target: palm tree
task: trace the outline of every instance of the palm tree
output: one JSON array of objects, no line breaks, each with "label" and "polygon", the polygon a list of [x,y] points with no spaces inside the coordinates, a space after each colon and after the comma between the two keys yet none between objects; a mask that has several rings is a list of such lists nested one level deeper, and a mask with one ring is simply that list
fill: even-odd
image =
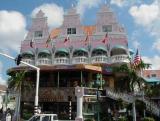
[{"label": "palm tree", "polygon": [[122,80],[124,82],[123,85],[123,91],[125,87],[125,90],[126,88],[128,92],[129,91],[133,92],[134,90],[135,83],[136,84],[138,84],[138,86],[141,90],[141,84],[145,81],[142,77],[138,76],[138,75],[135,69],[131,68],[126,64],[122,64],[124,65],[120,65],[119,67],[113,67],[113,73],[116,75],[118,75],[118,79]]},{"label": "palm tree", "polygon": [[31,88],[31,87],[30,83],[26,82],[28,83],[26,86],[25,79],[26,71],[18,71],[20,72],[11,73],[11,75],[9,79],[8,80],[8,88],[11,90],[15,91],[17,94],[18,92],[17,103],[15,114],[16,113],[15,115],[20,114],[20,106],[21,94],[25,87],[26,89]]}]

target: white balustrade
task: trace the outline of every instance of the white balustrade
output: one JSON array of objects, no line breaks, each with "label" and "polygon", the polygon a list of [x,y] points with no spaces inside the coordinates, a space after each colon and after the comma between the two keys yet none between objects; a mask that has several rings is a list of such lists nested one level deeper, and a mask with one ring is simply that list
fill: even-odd
[{"label": "white balustrade", "polygon": [[41,65],[51,65],[51,59],[47,58],[38,58],[38,63],[36,64]]},{"label": "white balustrade", "polygon": [[[34,60],[32,59],[23,59],[21,60],[29,64],[34,65]],[[26,65],[21,63],[20,66],[26,66]]]},{"label": "white balustrade", "polygon": [[103,55],[101,56],[97,56],[91,57],[91,61],[92,65],[94,63],[109,63],[109,58],[107,56]]},{"label": "white balustrade", "polygon": [[88,57],[82,56],[78,57],[73,57],[72,60],[72,64],[88,64]]},{"label": "white balustrade", "polygon": [[111,63],[121,63],[122,62],[129,63],[129,60],[128,55],[115,55],[110,57],[111,61]]},{"label": "white balustrade", "polygon": [[59,58],[55,58],[54,60],[54,64],[57,65],[68,65],[69,63],[69,58],[63,57]]}]

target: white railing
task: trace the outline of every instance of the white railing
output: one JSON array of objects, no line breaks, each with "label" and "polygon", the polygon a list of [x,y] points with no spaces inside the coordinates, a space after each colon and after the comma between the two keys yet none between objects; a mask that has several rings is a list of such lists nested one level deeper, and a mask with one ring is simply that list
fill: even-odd
[{"label": "white railing", "polygon": [[54,64],[57,65],[68,65],[69,63],[69,58],[63,57],[59,58],[55,58],[54,60]]},{"label": "white railing", "polygon": [[72,60],[72,64],[88,64],[88,58],[84,56],[79,56],[81,57],[73,57]]},{"label": "white railing", "polygon": [[[34,65],[34,62],[36,62],[32,59],[23,59],[21,60],[29,64]],[[20,66],[26,66],[26,65],[21,63]]]},{"label": "white railing", "polygon": [[110,57],[111,61],[110,59],[111,63],[117,63],[122,62],[129,63],[129,60],[128,55],[115,55]]},{"label": "white railing", "polygon": [[125,101],[131,103],[134,101],[134,97],[131,95],[124,93],[117,92],[111,89],[108,89],[107,87],[106,92],[106,96],[111,97],[113,99],[120,99],[120,98]]},{"label": "white railing", "polygon": [[158,116],[160,116],[160,108],[153,102],[148,99],[140,97],[137,99],[140,100],[144,102],[146,106],[146,109],[154,114]]},{"label": "white railing", "polygon": [[99,56],[97,56],[91,57],[91,61],[92,65],[94,63],[109,63],[109,58],[107,56],[103,55]]},{"label": "white railing", "polygon": [[38,63],[36,64],[41,65],[51,65],[52,64],[51,59],[47,58],[38,58]]},{"label": "white railing", "polygon": [[135,102],[135,99],[140,100],[144,102],[146,106],[146,110],[149,111],[150,111],[154,114],[158,116],[160,116],[160,110],[158,106],[153,102],[148,100],[147,99],[142,97],[137,97],[133,95],[135,94],[129,94],[125,93],[117,92],[111,89],[108,89],[107,87],[106,92],[106,96],[110,97],[111,98],[116,100],[121,98],[122,100],[126,102],[133,103],[134,100]]}]

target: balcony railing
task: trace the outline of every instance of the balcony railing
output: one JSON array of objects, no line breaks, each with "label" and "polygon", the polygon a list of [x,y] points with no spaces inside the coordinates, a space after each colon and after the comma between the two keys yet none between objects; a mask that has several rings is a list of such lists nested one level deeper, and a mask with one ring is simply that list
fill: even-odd
[{"label": "balcony railing", "polygon": [[54,60],[54,64],[57,65],[68,65],[69,63],[69,58],[63,57],[59,58],[55,58]]},{"label": "balcony railing", "polygon": [[51,59],[47,58],[39,58],[38,61],[38,65],[51,65],[52,61],[51,63]]},{"label": "balcony railing", "polygon": [[[34,65],[34,62],[36,62],[32,59],[23,59],[21,60],[29,64]],[[24,64],[20,64],[20,66],[27,66]]]},{"label": "balcony railing", "polygon": [[84,56],[80,56],[82,57],[73,57],[72,60],[72,64],[88,64],[88,58]]},{"label": "balcony railing", "polygon": [[[53,101],[57,102],[55,101],[60,102],[67,102],[68,100],[68,96],[71,96],[72,97],[72,101],[76,101],[74,93],[75,92],[75,88],[73,87],[57,87],[59,88],[55,87],[40,87],[39,90],[39,100],[43,102],[43,101],[46,102],[44,101],[49,102],[55,102]],[[33,90],[25,90],[22,95],[22,101],[34,101],[35,92],[35,88],[31,89]]]},{"label": "balcony railing", "polygon": [[[88,57],[83,56],[77,57],[73,57],[71,60],[71,64],[85,64],[92,63],[90,64],[101,63],[111,64],[114,63],[129,63],[129,60],[128,55],[115,55],[110,57],[104,56],[106,55],[103,55],[99,56],[95,56],[91,57],[91,62],[90,62]],[[59,58],[54,58],[53,62],[52,64],[52,60],[49,58],[38,58],[36,64],[37,65],[52,65],[50,64],[57,65],[66,65],[70,64],[70,62],[69,58],[65,57],[61,57]],[[26,62],[33,65],[35,64],[35,60],[31,59],[22,59],[22,61]],[[20,64],[21,66],[25,66],[24,64]]]},{"label": "balcony railing", "polygon": [[109,58],[106,56],[102,56],[104,55],[100,56],[97,56],[91,57],[91,63],[109,63]]},{"label": "balcony railing", "polygon": [[125,63],[129,63],[129,60],[128,55],[115,55],[110,57],[111,61],[111,63],[119,63],[124,62]]}]

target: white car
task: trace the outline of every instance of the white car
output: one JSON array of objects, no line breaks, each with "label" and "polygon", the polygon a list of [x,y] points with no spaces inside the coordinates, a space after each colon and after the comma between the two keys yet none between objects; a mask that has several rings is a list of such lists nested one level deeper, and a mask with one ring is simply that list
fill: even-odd
[{"label": "white car", "polygon": [[58,121],[58,119],[57,114],[35,114],[37,115],[33,115],[28,121]]}]

